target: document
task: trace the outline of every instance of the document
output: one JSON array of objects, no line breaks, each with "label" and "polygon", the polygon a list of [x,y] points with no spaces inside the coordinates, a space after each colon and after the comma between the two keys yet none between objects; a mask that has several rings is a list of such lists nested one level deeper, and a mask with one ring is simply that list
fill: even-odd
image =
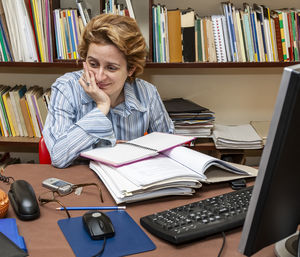
[{"label": "document", "polygon": [[260,149],[264,146],[261,138],[250,124],[234,125],[229,125],[215,124],[213,132],[213,139],[215,143],[217,149]]},{"label": "document", "polygon": [[96,173],[106,186],[117,204],[125,202],[132,202],[169,195],[192,195],[196,189],[201,187],[202,183],[212,183],[257,176],[257,169],[247,166],[226,162],[183,146],[180,146],[163,152],[154,157],[130,164],[119,167],[112,167],[99,162],[91,161],[90,168]]},{"label": "document", "polygon": [[158,155],[162,151],[187,143],[193,140],[195,138],[191,136],[184,136],[165,133],[158,132],[154,132],[138,138],[124,143],[119,143],[114,146],[101,147],[97,148],[87,151],[81,153],[81,156],[97,161],[113,166],[117,167],[126,164],[141,160],[146,158]]}]

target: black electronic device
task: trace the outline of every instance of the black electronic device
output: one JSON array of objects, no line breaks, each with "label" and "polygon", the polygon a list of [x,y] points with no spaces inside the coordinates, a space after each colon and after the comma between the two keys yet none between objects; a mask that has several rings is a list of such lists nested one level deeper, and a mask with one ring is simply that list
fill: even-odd
[{"label": "black electronic device", "polygon": [[223,232],[243,225],[245,219],[248,206],[251,197],[252,187],[248,187],[239,190],[209,198],[167,210],[142,217],[140,220],[142,226],[155,235],[174,244],[179,244],[194,240],[203,238],[214,234]]},{"label": "black electronic device", "polygon": [[93,240],[97,240],[106,238],[114,236],[114,228],[112,223],[110,219],[105,213],[98,211],[89,211],[84,214],[82,218],[84,226],[87,231]]},{"label": "black electronic device", "polygon": [[32,187],[27,181],[23,180],[16,180],[11,184],[10,189],[8,193],[8,196],[11,204],[18,218],[22,220],[32,220],[38,218],[40,215],[40,211],[38,203],[36,197],[35,193]]},{"label": "black electronic device", "polygon": [[[266,143],[259,166],[259,171],[255,183],[247,215],[245,221],[239,248],[240,252],[248,256],[252,255],[267,246],[284,239],[295,233],[300,222],[300,202],[299,198],[300,178],[299,160],[300,152],[300,64],[284,68],[284,69],[274,111]],[[297,256],[297,241],[298,236],[294,236],[294,243],[284,243],[281,248],[275,245],[275,252],[277,256],[282,256],[280,252],[285,252],[291,256]],[[289,248],[286,245],[295,246]]]}]

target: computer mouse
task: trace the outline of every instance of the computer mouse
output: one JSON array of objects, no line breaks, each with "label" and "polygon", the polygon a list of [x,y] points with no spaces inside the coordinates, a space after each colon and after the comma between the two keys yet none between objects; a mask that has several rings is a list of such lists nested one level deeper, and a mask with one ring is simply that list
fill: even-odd
[{"label": "computer mouse", "polygon": [[32,187],[27,181],[23,180],[15,180],[11,185],[8,195],[11,204],[18,218],[22,220],[32,220],[38,218],[40,215],[40,211],[38,203],[36,197],[35,193]]},{"label": "computer mouse", "polygon": [[105,213],[98,211],[94,210],[96,211],[89,211],[85,213],[82,217],[83,223],[85,228],[93,240],[97,240],[105,238],[114,236],[115,233],[113,225],[110,219]]}]

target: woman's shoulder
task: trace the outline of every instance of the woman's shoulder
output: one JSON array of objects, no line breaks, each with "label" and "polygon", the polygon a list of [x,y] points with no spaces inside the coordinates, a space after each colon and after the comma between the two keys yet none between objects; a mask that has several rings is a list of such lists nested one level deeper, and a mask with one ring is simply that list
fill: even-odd
[{"label": "woman's shoulder", "polygon": [[59,89],[64,88],[65,91],[67,87],[71,87],[73,88],[80,85],[78,81],[82,74],[82,70],[79,71],[69,72],[57,78],[55,82],[53,83],[52,87],[55,87]]},{"label": "woman's shoulder", "polygon": [[149,93],[155,93],[157,90],[155,86],[149,82],[139,78],[136,78],[133,84],[137,91],[145,91]]}]

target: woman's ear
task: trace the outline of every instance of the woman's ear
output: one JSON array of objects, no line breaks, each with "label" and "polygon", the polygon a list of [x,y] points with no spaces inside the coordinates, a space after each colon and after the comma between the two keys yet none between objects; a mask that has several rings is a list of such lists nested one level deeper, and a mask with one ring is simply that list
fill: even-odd
[{"label": "woman's ear", "polygon": [[131,67],[128,72],[128,75],[129,77],[132,76],[132,75],[136,69],[136,67]]}]

